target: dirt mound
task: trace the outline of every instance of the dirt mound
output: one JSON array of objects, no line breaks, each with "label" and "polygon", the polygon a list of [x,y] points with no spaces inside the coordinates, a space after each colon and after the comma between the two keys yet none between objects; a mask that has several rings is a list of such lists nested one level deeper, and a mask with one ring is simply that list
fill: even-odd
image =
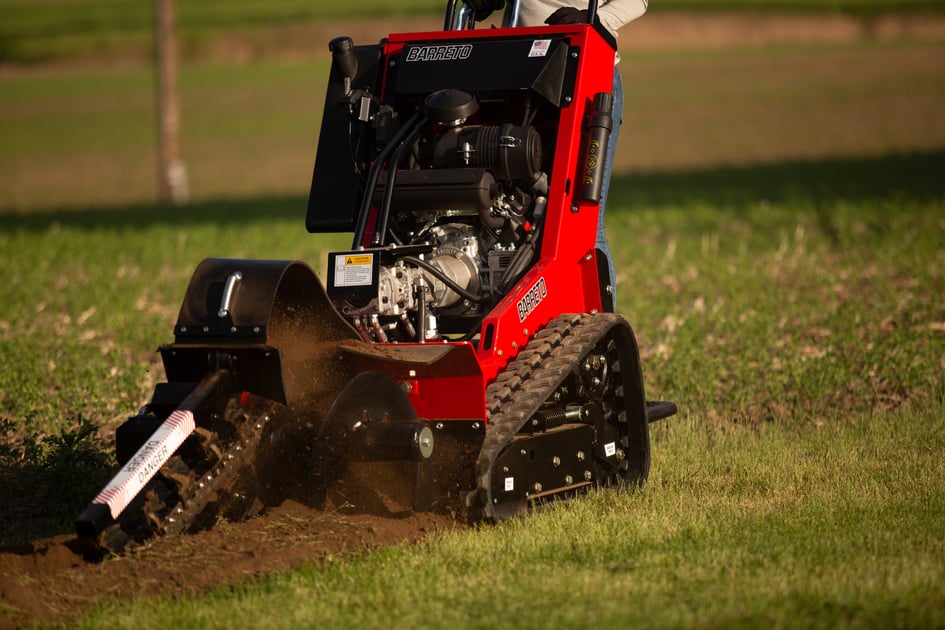
[{"label": "dirt mound", "polygon": [[295,502],[287,502],[261,517],[240,524],[224,523],[211,530],[192,535],[155,540],[149,547],[138,549],[124,556],[99,562],[85,557],[75,537],[63,536],[13,548],[0,549],[0,628],[18,627],[27,623],[62,621],[76,615],[89,606],[105,601],[124,601],[139,597],[177,597],[201,592],[210,588],[231,585],[272,572],[294,568],[306,563],[330,561],[339,556],[363,552],[402,542],[415,542],[429,535],[463,526],[446,515],[412,513],[399,518],[317,511]]}]

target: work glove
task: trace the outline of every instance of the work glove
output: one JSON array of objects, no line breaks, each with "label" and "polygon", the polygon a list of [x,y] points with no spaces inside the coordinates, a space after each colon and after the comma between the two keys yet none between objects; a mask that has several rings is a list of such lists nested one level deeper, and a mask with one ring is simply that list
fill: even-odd
[{"label": "work glove", "polygon": [[587,23],[587,15],[588,11],[585,9],[578,9],[574,7],[561,7],[549,16],[544,22],[549,25],[568,24],[574,24]]},{"label": "work glove", "polygon": [[464,0],[465,4],[474,12],[475,21],[482,21],[494,11],[500,10],[505,7],[505,0]]},{"label": "work glove", "polygon": [[[578,24],[587,23],[588,19],[588,11],[585,9],[578,9],[574,7],[561,7],[549,16],[544,22],[549,25],[572,24]],[[595,16],[595,21],[593,25],[598,32],[613,49],[617,50],[617,43],[615,38],[607,28],[603,26],[598,16]]]}]

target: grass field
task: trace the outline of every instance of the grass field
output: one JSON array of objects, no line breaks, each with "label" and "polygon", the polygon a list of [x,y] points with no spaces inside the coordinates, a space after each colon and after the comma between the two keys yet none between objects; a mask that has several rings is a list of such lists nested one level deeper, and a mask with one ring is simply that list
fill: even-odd
[{"label": "grass field", "polygon": [[[256,580],[198,597],[103,607],[83,620],[84,628],[171,624],[224,628],[240,618],[254,618],[263,628],[321,625],[453,627],[644,626],[673,627],[941,627],[945,622],[945,467],[940,456],[945,448],[945,211],[940,173],[945,152],[899,158],[847,160],[620,178],[609,231],[618,245],[621,308],[635,324],[644,350],[649,392],[681,402],[681,416],[656,427],[653,439],[654,467],[647,487],[631,494],[606,494],[498,527],[437,536],[421,546],[405,546]],[[223,224],[221,235],[239,230]]]},{"label": "grass field", "polygon": [[[230,627],[250,618],[260,627],[550,627],[945,627],[945,201],[945,42],[917,38],[885,42],[635,50],[622,56],[628,101],[607,221],[618,270],[618,308],[633,323],[642,347],[648,394],[680,403],[681,415],[654,428],[651,480],[639,492],[607,493],[497,527],[442,533],[424,542],[326,562],[184,598],[104,603],[69,624],[84,627]],[[81,416],[106,429],[136,409],[162,375],[153,350],[167,340],[189,275],[203,256],[302,258],[320,269],[326,249],[346,244],[346,238],[306,235],[302,221],[326,66],[317,62],[188,66],[182,75],[186,150],[196,202],[182,209],[152,206],[150,79],[145,69],[75,67],[0,73],[0,358],[0,416],[9,420],[7,442],[69,430]],[[3,542],[69,527],[67,516],[36,531],[0,531]],[[18,465],[0,450],[0,482]],[[5,506],[21,502],[0,485]]]},{"label": "grass field", "polygon": [[[941,482],[945,469],[938,455],[945,442],[939,406],[934,410],[908,410],[880,418],[856,417],[811,431],[777,424],[756,431],[741,425],[709,429],[695,416],[666,426],[655,440],[659,464],[645,489],[629,495],[601,494],[562,509],[478,531],[441,535],[420,546],[401,546],[351,560],[319,565],[194,598],[103,608],[85,618],[77,627],[96,628],[175,625],[206,628],[227,628],[237,619],[249,619],[262,628],[312,627],[535,628],[659,627],[938,628],[944,623],[945,497]],[[911,426],[903,431],[899,421],[907,417]]]}]

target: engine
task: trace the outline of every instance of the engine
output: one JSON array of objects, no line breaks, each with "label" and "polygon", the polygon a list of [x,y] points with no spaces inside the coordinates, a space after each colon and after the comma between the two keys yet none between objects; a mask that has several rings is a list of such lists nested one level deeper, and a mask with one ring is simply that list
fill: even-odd
[{"label": "engine", "polygon": [[475,336],[481,319],[527,269],[535,256],[548,191],[547,176],[542,170],[542,143],[539,133],[530,125],[472,123],[479,106],[473,94],[457,90],[440,90],[426,98],[424,116],[399,132],[405,141],[390,153],[386,169],[377,171],[373,190],[368,179],[373,224],[363,229],[373,237],[364,237],[367,247],[329,254],[329,294],[335,307],[352,322],[366,341],[422,341],[446,335]]}]

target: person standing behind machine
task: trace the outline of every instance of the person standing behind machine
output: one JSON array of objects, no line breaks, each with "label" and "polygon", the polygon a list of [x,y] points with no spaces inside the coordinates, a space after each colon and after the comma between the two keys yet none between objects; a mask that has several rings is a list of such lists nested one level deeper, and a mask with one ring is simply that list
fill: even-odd
[{"label": "person standing behind machine", "polygon": [[[609,139],[603,174],[597,234],[595,246],[606,255],[609,273],[608,289],[614,305],[616,305],[616,282],[614,266],[605,230],[604,215],[620,127],[622,123],[623,97],[622,85],[617,64],[620,58],[618,53],[615,58],[615,62],[612,91],[614,124]],[[588,23],[588,10],[571,6],[576,0],[518,0],[517,17],[514,26],[529,26]],[[618,32],[620,28],[642,16],[648,8],[648,0],[601,0],[594,23],[601,34],[616,51]],[[465,0],[466,5],[474,12],[476,22],[484,20],[494,11],[504,8],[506,0]]]}]

